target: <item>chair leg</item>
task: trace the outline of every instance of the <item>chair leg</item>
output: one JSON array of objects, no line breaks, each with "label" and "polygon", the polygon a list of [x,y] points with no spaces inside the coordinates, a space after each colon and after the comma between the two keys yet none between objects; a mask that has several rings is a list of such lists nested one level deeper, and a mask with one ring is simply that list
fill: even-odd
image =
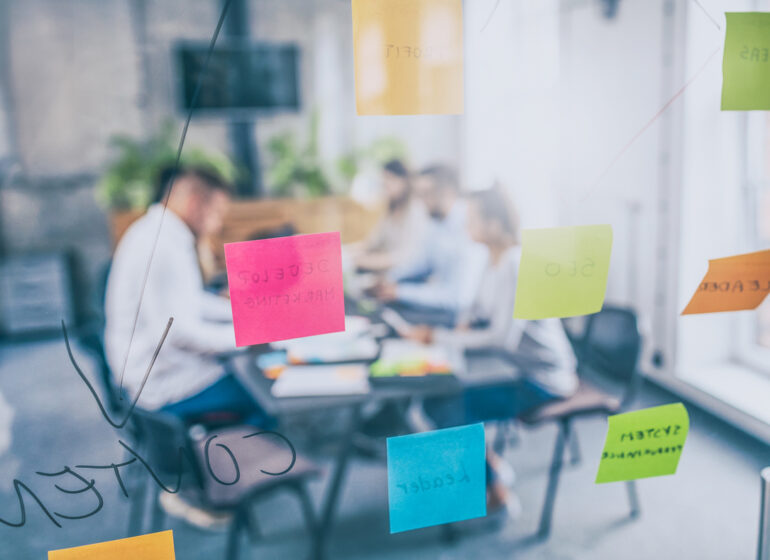
[{"label": "chair leg", "polygon": [[151,528],[152,532],[160,532],[163,528],[165,517],[165,513],[160,504],[160,494],[162,491],[158,485],[153,483],[153,481],[148,481],[152,488],[151,501],[152,510],[151,511]]},{"label": "chair leg", "polygon": [[306,527],[311,537],[311,549],[316,557],[319,553],[318,541],[319,537],[319,528],[311,498],[307,486],[301,482],[294,487],[299,498]]},{"label": "chair leg", "polygon": [[145,511],[146,499],[147,495],[150,490],[149,485],[152,482],[148,476],[143,482],[137,475],[133,481],[129,496],[130,503],[129,506],[129,516],[127,532],[128,536],[134,536],[142,534],[143,524],[143,518]]},{"label": "chair leg", "polygon": [[626,486],[630,508],[630,518],[637,518],[640,514],[640,510],[636,484],[636,480],[630,480],[626,482]]},{"label": "chair leg", "polygon": [[557,488],[560,474],[562,469],[565,446],[570,434],[570,421],[566,419],[560,422],[551,465],[550,468],[545,500],[537,533],[537,536],[542,539],[547,538],[550,533],[551,523]]},{"label": "chair leg", "polygon": [[257,517],[253,505],[248,505],[245,510],[245,517],[244,519],[248,535],[252,544],[256,544],[258,542],[262,535]]},{"label": "chair leg", "polygon": [[230,525],[228,534],[226,551],[225,556],[225,560],[237,560],[239,553],[239,545],[241,528],[246,524],[245,517],[247,514],[244,507],[240,507],[236,511]]},{"label": "chair leg", "polygon": [[576,430],[571,429],[569,436],[569,442],[570,464],[576,466],[580,464],[582,457],[577,434]]}]

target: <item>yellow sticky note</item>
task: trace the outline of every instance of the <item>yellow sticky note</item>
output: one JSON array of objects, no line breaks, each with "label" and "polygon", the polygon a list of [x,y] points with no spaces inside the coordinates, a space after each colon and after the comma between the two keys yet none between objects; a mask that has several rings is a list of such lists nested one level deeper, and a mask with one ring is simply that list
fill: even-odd
[{"label": "yellow sticky note", "polygon": [[682,311],[682,315],[754,309],[760,305],[770,291],[770,250],[756,252],[710,260],[708,270],[686,308]]},{"label": "yellow sticky note", "polygon": [[674,474],[677,470],[678,464],[689,429],[689,419],[687,411],[682,403],[675,403],[612,416],[608,418],[608,432],[595,483],[614,482]]},{"label": "yellow sticky note", "polygon": [[49,551],[47,560],[175,560],[172,530],[94,544],[71,548]]},{"label": "yellow sticky note", "polygon": [[726,31],[723,64],[722,110],[770,110],[770,12],[744,12],[742,13],[726,13]]},{"label": "yellow sticky note", "polygon": [[526,229],[522,231],[522,253],[515,298],[514,319],[538,319],[567,317],[594,313],[601,310],[605,296],[612,243],[612,229],[610,225],[592,225],[541,229]]},{"label": "yellow sticky note", "polygon": [[463,29],[462,0],[352,0],[356,103],[358,115],[462,114],[464,105],[463,64]]}]

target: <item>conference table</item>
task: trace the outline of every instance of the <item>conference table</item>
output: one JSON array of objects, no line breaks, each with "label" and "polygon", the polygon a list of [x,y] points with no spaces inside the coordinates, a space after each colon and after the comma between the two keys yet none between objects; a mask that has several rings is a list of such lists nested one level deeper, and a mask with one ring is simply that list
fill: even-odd
[{"label": "conference table", "polygon": [[[340,494],[350,459],[355,451],[354,442],[356,434],[361,432],[363,425],[362,408],[369,403],[407,402],[426,398],[457,395],[469,386],[488,385],[499,385],[514,381],[517,377],[515,367],[502,357],[486,353],[480,353],[464,356],[461,368],[452,375],[405,379],[392,383],[371,383],[370,393],[354,395],[277,398],[270,391],[274,380],[266,377],[257,365],[257,357],[262,353],[271,351],[267,344],[257,347],[253,347],[247,352],[230,357],[231,370],[251,395],[268,414],[280,420],[293,416],[322,411],[346,411],[345,420],[340,441],[333,464],[331,477],[323,499],[315,543],[314,558],[323,558],[327,540],[332,529]],[[388,337],[395,336],[392,330]]]}]

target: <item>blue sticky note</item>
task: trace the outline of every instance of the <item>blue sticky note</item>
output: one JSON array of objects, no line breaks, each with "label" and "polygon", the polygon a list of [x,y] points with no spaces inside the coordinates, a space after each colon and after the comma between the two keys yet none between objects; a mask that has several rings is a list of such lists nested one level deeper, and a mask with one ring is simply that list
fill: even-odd
[{"label": "blue sticky note", "polygon": [[485,516],[486,506],[485,436],[482,423],[390,438],[387,439],[387,455],[390,532],[394,533]]}]

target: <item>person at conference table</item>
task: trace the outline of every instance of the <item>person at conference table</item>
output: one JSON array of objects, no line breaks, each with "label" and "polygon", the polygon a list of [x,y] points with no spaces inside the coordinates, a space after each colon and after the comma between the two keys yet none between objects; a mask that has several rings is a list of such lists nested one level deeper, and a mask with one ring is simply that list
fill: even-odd
[{"label": "person at conference table", "polygon": [[[198,240],[220,231],[229,200],[229,185],[213,171],[200,166],[179,169],[165,210],[160,201],[151,205],[145,215],[129,227],[116,248],[108,280],[105,305],[105,349],[116,387],[121,381],[131,400],[137,396],[146,370],[169,318],[173,317],[174,321],[138,401],[138,406],[151,410],[162,410],[178,416],[188,423],[194,423],[213,414],[234,416],[233,420],[264,427],[270,420],[232,374],[227,373],[218,356],[235,349],[231,307],[227,299],[204,290],[196,248]],[[161,175],[162,188],[169,188],[171,175],[166,172]],[[146,282],[143,276],[154,250]],[[142,305],[137,318],[136,312],[141,297]]]},{"label": "person at conference table", "polygon": [[407,261],[395,265],[388,273],[386,279],[375,289],[375,294],[382,302],[394,302],[409,308],[428,312],[438,311],[451,313],[453,319],[457,314],[465,312],[472,302],[483,267],[483,253],[478,245],[471,241],[466,230],[466,203],[459,197],[459,184],[454,170],[444,165],[432,165],[420,171],[414,179],[415,191],[424,204],[431,218],[424,236],[415,241],[417,245]]},{"label": "person at conference table", "polygon": [[[468,194],[468,230],[471,237],[486,247],[488,256],[482,279],[468,314],[461,318],[456,329],[431,328],[423,325],[414,326],[401,334],[418,342],[451,345],[462,350],[489,350],[506,356],[516,367],[521,377],[509,383],[468,388],[462,396],[428,399],[423,402],[423,410],[436,426],[441,428],[478,422],[515,418],[550,401],[571,396],[577,389],[578,383],[573,352],[559,319],[531,320],[514,320],[513,315],[520,254],[518,218],[501,187],[496,185],[490,190]],[[490,511],[501,510],[506,506],[518,509],[518,500],[507,489],[499,474],[508,474],[512,480],[512,471],[491,448],[487,450],[488,464],[488,503]],[[474,324],[484,324],[479,328],[470,328]]]},{"label": "person at conference table", "polygon": [[384,164],[382,172],[382,184],[387,200],[386,214],[377,225],[371,235],[365,242],[361,254],[354,259],[358,269],[374,272],[384,272],[399,263],[409,262],[414,247],[419,246],[426,229],[428,217],[423,205],[413,194],[411,174],[404,164],[399,160],[394,159]]}]

